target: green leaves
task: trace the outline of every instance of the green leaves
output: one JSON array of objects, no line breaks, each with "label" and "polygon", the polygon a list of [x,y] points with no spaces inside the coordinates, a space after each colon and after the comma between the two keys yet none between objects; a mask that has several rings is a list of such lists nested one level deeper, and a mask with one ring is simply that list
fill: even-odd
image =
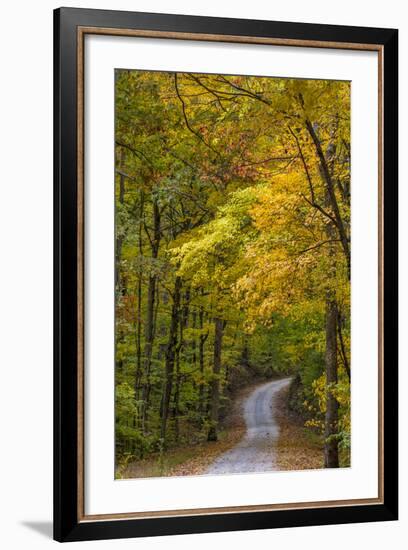
[{"label": "green leaves", "polygon": [[[310,80],[118,70],[115,77],[116,209],[116,260],[118,280],[116,294],[116,431],[118,455],[143,456],[179,444],[199,441],[211,424],[209,418],[211,381],[219,381],[221,414],[228,408],[229,391],[254,377],[293,372],[299,373],[301,396],[316,413],[310,420],[320,425],[323,413],[318,404],[323,378],[325,343],[325,303],[328,292],[334,295],[343,317],[343,341],[347,363],[350,344],[349,310],[350,292],[346,258],[340,242],[338,222],[328,196],[328,187],[308,124],[314,129],[333,182],[333,194],[346,235],[350,235],[350,83]],[[341,404],[339,428],[345,448],[349,434],[349,383],[342,373],[336,395]],[[214,375],[214,318],[225,320],[220,374]],[[173,342],[174,368],[171,374],[165,372],[172,312],[177,318],[177,339]],[[163,410],[163,387],[171,380],[167,436],[160,442],[159,434]],[[175,277],[182,278],[182,301],[173,312]]]}]

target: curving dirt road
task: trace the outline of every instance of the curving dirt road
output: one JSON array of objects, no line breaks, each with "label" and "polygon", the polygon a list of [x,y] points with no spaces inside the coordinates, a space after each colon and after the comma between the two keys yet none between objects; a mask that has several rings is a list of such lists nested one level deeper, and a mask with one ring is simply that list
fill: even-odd
[{"label": "curving dirt road", "polygon": [[236,446],[217,458],[204,474],[223,474],[270,471],[275,469],[274,456],[274,444],[279,434],[279,427],[274,416],[274,406],[277,393],[291,382],[291,377],[280,380],[269,382],[258,387],[243,403],[243,414],[247,428],[247,432],[245,436]]}]

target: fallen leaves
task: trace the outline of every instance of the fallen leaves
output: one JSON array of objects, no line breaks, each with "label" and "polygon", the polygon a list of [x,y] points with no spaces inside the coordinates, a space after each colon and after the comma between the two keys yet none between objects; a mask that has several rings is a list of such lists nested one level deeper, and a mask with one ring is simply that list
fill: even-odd
[{"label": "fallen leaves", "polygon": [[276,461],[279,470],[287,471],[296,470],[319,469],[324,468],[323,453],[323,444],[319,437],[313,432],[304,427],[302,422],[297,419],[289,412],[287,404],[287,395],[288,389],[286,388],[280,392],[276,403],[277,407],[276,414],[280,429],[279,439],[275,448]]}]

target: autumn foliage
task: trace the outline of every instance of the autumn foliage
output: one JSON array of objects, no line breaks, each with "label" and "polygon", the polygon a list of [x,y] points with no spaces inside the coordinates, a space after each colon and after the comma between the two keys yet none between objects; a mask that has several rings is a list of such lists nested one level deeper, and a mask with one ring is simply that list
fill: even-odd
[{"label": "autumn foliage", "polygon": [[116,70],[115,83],[116,317],[116,452],[118,462],[162,455],[167,449],[216,440],[237,387],[282,373],[293,375],[292,407],[310,430],[323,437],[325,467],[349,465],[350,434],[350,86],[348,82]]}]

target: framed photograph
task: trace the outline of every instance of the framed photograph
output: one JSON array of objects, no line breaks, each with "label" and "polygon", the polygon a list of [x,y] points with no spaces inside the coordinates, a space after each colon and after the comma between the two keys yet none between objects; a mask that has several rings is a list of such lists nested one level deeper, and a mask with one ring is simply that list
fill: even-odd
[{"label": "framed photograph", "polygon": [[55,159],[55,405],[54,510],[55,540],[66,541],[391,520],[397,516],[397,30],[63,8],[55,10]]}]

